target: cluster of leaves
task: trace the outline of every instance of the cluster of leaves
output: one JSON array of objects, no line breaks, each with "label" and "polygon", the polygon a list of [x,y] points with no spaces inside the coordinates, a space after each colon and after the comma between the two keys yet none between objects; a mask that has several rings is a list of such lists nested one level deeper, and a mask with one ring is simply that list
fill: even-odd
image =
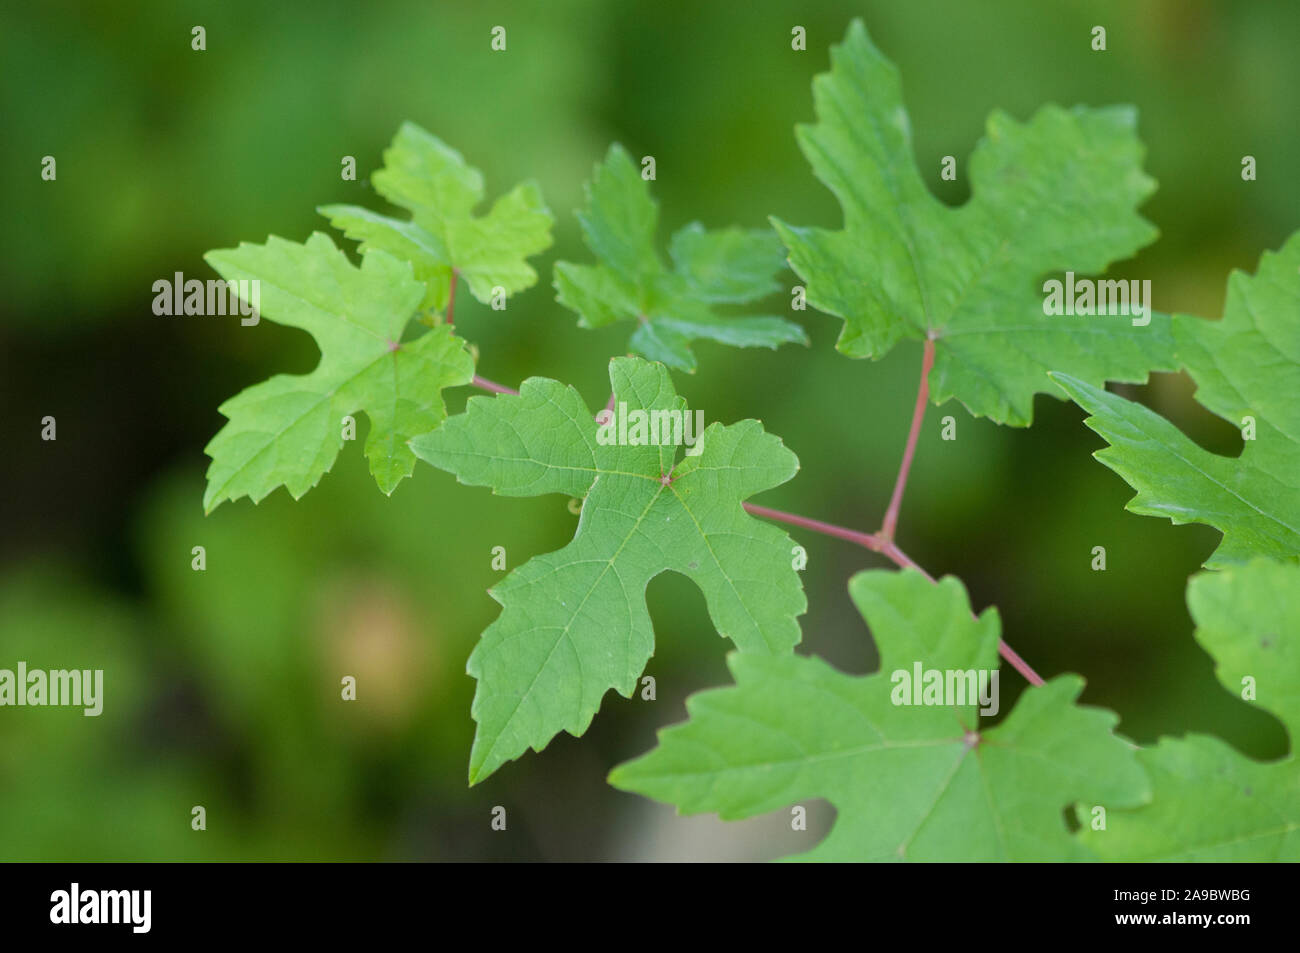
[{"label": "cluster of leaves", "polygon": [[[229,422],[211,443],[206,508],[246,495],[257,501],[281,484],[298,498],[328,470],[341,447],[340,418],[364,410],[371,424],[365,450],[380,488],[390,493],[420,459],[503,496],[564,495],[583,501],[573,541],[521,564],[490,592],[502,607],[467,663],[477,682],[471,784],[563,731],[582,734],[610,688],[629,696],[655,645],[644,593],[651,578],[672,569],[698,584],[717,632],[732,641],[735,685],[694,696],[688,723],[665,731],[656,750],[613,771],[611,784],[696,811],[743,818],[814,796],[832,800],[840,817],[811,859],[1300,858],[1300,775],[1294,759],[1259,765],[1212,738],[1192,737],[1140,749],[1115,734],[1116,715],[1077,704],[1084,681],[1066,674],[1029,689],[997,725],[985,726],[976,705],[900,707],[891,700],[891,669],[993,670],[1001,631],[996,609],[975,617],[961,583],[912,571],[859,573],[849,590],[879,647],[881,672],[854,678],[794,652],[806,601],[786,533],[747,514],[743,501],[796,475],[797,458],[756,420],[708,426],[698,455],[671,444],[608,445],[579,393],[554,379],[528,378],[516,393],[471,398],[464,413],[447,420],[441,391],[473,380],[473,357],[448,318],[460,278],[478,300],[524,291],[538,280],[527,260],[549,247],[552,219],[535,184],[521,184],[476,218],[483,178],[440,140],[410,124],[400,130],[372,182],[410,221],[344,205],[320,210],[360,247],[358,268],[324,235],[210,253],[207,260],[227,279],[260,279],[264,317],[313,333],[323,357],[311,375],[273,377],[221,405]],[[931,196],[916,167],[897,73],[856,21],[813,86],[817,123],[797,130],[804,155],[844,208],[841,230],[774,223],[775,232],[686,226],[669,240],[670,269],[655,250],[658,210],[632,159],[616,144],[597,168],[578,219],[596,264],[555,264],[554,291],[585,328],[635,321],[628,356],[610,361],[612,400],[630,410],[670,418],[688,413],[668,369],[695,371],[694,340],[748,347],[807,341],[801,328],[781,317],[725,315],[717,306],[750,304],[777,291],[783,248],[815,308],[845,320],[837,349],[851,358],[879,358],[905,337],[933,342],[932,398],[1012,426],[1029,426],[1036,393],[1073,397],[1112,446],[1097,455],[1139,490],[1130,509],[1219,527],[1225,541],[1188,591],[1197,633],[1229,691],[1254,678],[1260,705],[1280,717],[1294,738],[1300,721],[1300,237],[1263,261],[1256,277],[1233,275],[1223,321],[1156,315],[1143,327],[1118,314],[1065,319],[1044,315],[1038,283],[1056,272],[1099,273],[1156,237],[1136,210],[1155,186],[1143,172],[1133,109],[1043,108],[1025,124],[995,112],[970,160],[972,200],[953,210]],[[1207,454],[1153,412],[1104,390],[1106,381],[1144,381],[1150,371],[1184,369],[1196,380],[1202,404],[1237,425],[1250,418],[1255,439],[1236,461]],[[1084,830],[1072,834],[1061,812],[1073,805]],[[1096,808],[1111,812],[1107,830],[1090,829]]]},{"label": "cluster of leaves", "polygon": [[669,246],[674,269],[666,269],[654,247],[658,213],[647,186],[625,151],[615,144],[587,187],[587,207],[577,214],[587,243],[600,262],[595,266],[558,262],[555,267],[556,300],[580,314],[581,327],[596,328],[621,320],[639,322],[628,344],[631,351],[671,367],[693,372],[698,365],[688,343],[696,339],[707,339],[738,347],[775,347],[788,342],[808,343],[802,328],[780,317],[762,316],[729,319],[717,314],[712,306],[719,303],[746,303],[768,296],[780,289],[775,276],[785,267],[780,243],[772,232],[733,228],[709,232],[696,222],[674,233]]}]

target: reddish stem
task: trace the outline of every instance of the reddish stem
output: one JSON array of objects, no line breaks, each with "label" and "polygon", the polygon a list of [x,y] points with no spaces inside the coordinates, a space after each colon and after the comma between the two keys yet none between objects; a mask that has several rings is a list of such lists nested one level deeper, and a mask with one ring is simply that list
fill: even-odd
[{"label": "reddish stem", "polygon": [[1026,678],[1031,685],[1043,685],[1044,681],[1006,642],[999,640],[999,652],[1002,657]]},{"label": "reddish stem", "polygon": [[885,544],[877,536],[841,527],[821,521],[745,502],[742,505],[745,510],[755,515],[806,528],[827,535],[850,541],[876,552],[883,552]]},{"label": "reddish stem", "polygon": [[451,274],[449,285],[449,295],[446,313],[446,322],[450,327],[454,322],[454,306],[458,275],[458,270],[453,268]]},{"label": "reddish stem", "polygon": [[472,385],[493,393],[511,395],[518,395],[518,391],[494,382],[482,377],[475,375],[471,382]]},{"label": "reddish stem", "polygon": [[[901,567],[914,569],[934,583],[934,578],[898,548],[896,544],[877,535],[860,532],[813,519],[748,503],[742,503],[743,508],[753,514],[808,529],[855,543],[885,556]],[[999,639],[999,654],[1032,685],[1042,685],[1045,681],[1004,641]]]},{"label": "reddish stem", "polygon": [[933,338],[926,337],[924,346],[921,375],[907,442],[890,501],[879,534],[884,540],[893,540],[897,525],[901,505],[916,447],[929,395],[929,376],[935,359],[935,347]]},{"label": "reddish stem", "polygon": [[881,553],[901,567],[914,569],[919,572],[932,582],[936,580],[925,570],[908,557],[892,540],[883,541]]}]

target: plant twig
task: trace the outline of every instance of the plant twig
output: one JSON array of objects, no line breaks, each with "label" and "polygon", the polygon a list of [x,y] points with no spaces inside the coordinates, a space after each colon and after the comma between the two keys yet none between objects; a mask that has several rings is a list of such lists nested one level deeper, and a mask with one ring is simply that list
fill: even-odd
[{"label": "plant twig", "polygon": [[850,541],[874,551],[883,553],[885,544],[878,536],[849,529],[813,519],[753,504],[747,502],[742,504],[743,508],[752,514],[806,528],[827,535]]},{"label": "plant twig", "polygon": [[[806,517],[748,503],[742,503],[743,508],[752,514],[812,530],[830,536],[850,541],[883,555],[901,567],[916,570],[933,583],[934,578],[898,548],[892,540],[887,540],[878,535],[860,532]],[[1005,641],[999,639],[999,654],[1032,685],[1042,685],[1045,681]]]},{"label": "plant twig", "polygon": [[901,505],[916,447],[929,395],[929,376],[935,359],[935,346],[933,338],[927,337],[924,344],[920,381],[908,437],[888,508],[885,514],[879,534],[884,540],[893,540],[897,525]]},{"label": "plant twig", "polygon": [[999,640],[999,653],[1009,664],[1024,676],[1031,685],[1042,685],[1045,681],[1004,641]]}]

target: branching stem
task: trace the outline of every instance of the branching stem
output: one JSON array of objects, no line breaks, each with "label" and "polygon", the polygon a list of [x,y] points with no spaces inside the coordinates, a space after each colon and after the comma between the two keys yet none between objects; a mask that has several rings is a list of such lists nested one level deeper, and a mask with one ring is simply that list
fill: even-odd
[{"label": "branching stem", "polygon": [[[749,503],[742,504],[747,511],[755,515],[796,526],[855,543],[884,556],[900,567],[916,570],[934,583],[935,579],[901,550],[893,541],[902,499],[915,450],[929,392],[928,377],[933,366],[935,350],[933,339],[927,338],[923,355],[921,378],[907,443],[889,507],[886,513],[881,530],[875,534],[865,533],[817,520]],[[1004,641],[999,639],[999,654],[1032,685],[1042,685],[1044,680]]]},{"label": "branching stem", "polygon": [[[927,339],[923,359],[921,383],[907,446],[884,527],[879,533],[872,534],[850,529],[814,519],[746,502],[742,504],[745,510],[754,515],[789,524],[854,543],[886,557],[900,567],[916,570],[932,582],[934,578],[901,550],[892,540],[892,532],[897,524],[897,514],[914,452],[928,394],[928,376],[934,357],[934,341]],[[1042,685],[1043,680],[1005,641],[999,640],[999,654],[1032,685]],[[518,391],[476,375],[472,381],[473,386],[497,394],[517,395]],[[610,406],[615,402],[611,395]],[[447,313],[450,321],[450,305]]]},{"label": "branching stem", "polygon": [[742,504],[744,509],[755,515],[809,529],[830,536],[856,543],[875,552],[884,554],[885,544],[878,536],[845,528],[821,521],[769,508],[746,502]]}]

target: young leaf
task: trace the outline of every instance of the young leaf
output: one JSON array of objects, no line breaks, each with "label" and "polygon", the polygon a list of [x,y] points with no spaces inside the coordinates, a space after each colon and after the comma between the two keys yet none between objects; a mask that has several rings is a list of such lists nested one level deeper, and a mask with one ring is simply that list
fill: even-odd
[{"label": "young leaf", "polygon": [[476,218],[472,212],[485,196],[481,172],[467,165],[460,154],[414,123],[405,122],[384,155],[385,167],[371,177],[375,190],[388,201],[413,213],[410,221],[392,218],[353,205],[326,205],[318,209],[337,228],[361,244],[361,250],[381,249],[413,264],[415,277],[428,287],[420,308],[440,312],[447,308],[453,272],[463,276],[475,298],[487,303],[498,286],[508,295],[533,286],[538,276],[525,260],[551,246],[552,215],[545,205],[539,187],[533,182],[522,183],[496,201],[487,214]]},{"label": "young leaf", "polygon": [[1138,811],[1109,813],[1105,830],[1085,830],[1084,840],[1105,859],[1129,861],[1300,861],[1300,766],[1295,747],[1300,735],[1300,566],[1258,559],[1246,564],[1193,577],[1188,586],[1188,605],[1197,624],[1196,639],[1216,661],[1216,677],[1227,690],[1276,715],[1285,726],[1291,742],[1291,755],[1275,763],[1260,763],[1245,757],[1215,737],[1193,734],[1181,739],[1164,738],[1154,747],[1141,750],[1138,757],[1152,778],[1154,798]]},{"label": "young leaf", "polygon": [[1257,554],[1293,561],[1300,558],[1300,232],[1277,253],[1264,253],[1254,278],[1237,271],[1229,278],[1224,317],[1218,322],[1180,315],[1173,319],[1177,356],[1197,385],[1197,402],[1250,435],[1239,457],[1222,457],[1204,450],[1166,420],[1145,407],[1065,375],[1053,375],[1077,403],[1092,415],[1084,422],[1111,444],[1093,455],[1124,478],[1138,493],[1126,506],[1135,513],[1168,517],[1174,524],[1200,522],[1222,531],[1223,541],[1205,565],[1211,569],[1242,562]]},{"label": "young leaf", "polygon": [[862,23],[854,20],[842,45],[832,49],[832,72],[818,76],[813,85],[817,124],[797,128],[797,139],[816,176],[837,196],[845,216],[841,231],[774,223],[789,251],[791,266],[806,282],[809,304],[846,320],[837,348],[847,356],[881,358],[901,339],[935,339],[936,355],[930,382],[936,404],[956,396],[973,414],[1020,427],[1031,424],[1034,394],[1052,391],[1045,372],[1060,369],[1088,381],[1144,381],[1149,370],[1169,368],[1172,348],[1166,315],[1152,315],[1146,327],[1123,315],[1045,316],[1040,279],[1058,271],[1099,272],[1154,240],[1158,232],[1133,210],[1154,191],[1154,182],[1143,173],[1133,108],[1043,108],[1024,125],[996,111],[969,163],[972,199],[960,208],[948,208],[929,192],[916,165],[897,69],[873,46]]},{"label": "young leaf", "polygon": [[674,269],[666,269],[654,248],[658,213],[647,184],[622,146],[614,144],[587,187],[587,207],[578,214],[588,246],[598,259],[596,266],[557,262],[554,280],[558,302],[580,314],[580,327],[600,327],[623,319],[640,322],[629,343],[629,350],[673,367],[693,372],[697,364],[689,345],[693,340],[706,339],[738,347],[775,347],[788,342],[808,343],[802,327],[775,316],[731,318],[716,314],[713,304],[747,303],[780,290],[775,278],[784,266],[780,243],[773,233],[736,228],[708,231],[695,222],[674,233],[669,247]]},{"label": "young leaf", "polygon": [[[701,587],[715,629],[745,652],[788,653],[801,637],[796,619],[807,609],[801,581],[791,562],[792,542],[785,533],[746,514],[740,504],[750,496],[788,481],[798,469],[798,459],[754,419],[694,432],[703,451],[681,457],[664,420],[688,415],[685,401],[676,395],[666,367],[634,358],[618,358],[610,362],[610,384],[629,424],[627,439],[613,442],[598,434],[598,425],[574,389],[545,378],[526,379],[519,395],[470,398],[466,413],[411,443],[417,455],[469,485],[490,486],[498,495],[527,496],[555,493],[584,498],[575,537],[566,547],[522,563],[490,592],[504,608],[471,654],[467,670],[479,681],[472,711],[478,725],[468,773],[472,784],[531,747],[540,751],[561,729],[578,736],[588,727],[608,688],[629,697],[653,650],[654,635],[645,600],[646,584],[665,569],[680,572]],[[653,413],[657,431],[638,435],[637,421],[643,411]]]},{"label": "young leaf", "polygon": [[210,513],[223,501],[247,495],[256,503],[281,484],[297,499],[307,492],[332,465],[343,442],[343,417],[364,409],[371,422],[365,452],[379,487],[388,494],[413,470],[414,457],[406,443],[410,437],[436,428],[446,416],[441,390],[471,382],[474,365],[461,340],[444,326],[404,342],[402,335],[426,290],[413,278],[411,266],[377,250],[367,253],[357,269],[324,233],[314,233],[304,245],[271,236],[265,245],[243,243],[237,248],[209,252],[204,258],[226,281],[249,280],[260,282],[261,314],[271,321],[311,332],[321,350],[320,364],[308,375],[277,375],[230,398],[218,408],[229,420],[204,450],[211,458],[203,507]]},{"label": "young leaf", "polygon": [[995,608],[974,619],[963,586],[950,576],[935,585],[914,570],[861,572],[850,581],[850,594],[872,630],[881,658],[880,671],[864,678],[844,675],[817,658],[732,654],[728,660],[737,685],[696,694],[688,700],[689,722],[663,730],[657,749],[612,771],[612,785],[676,805],[684,813],[717,812],[724,820],[755,816],[810,798],[827,798],[837,807],[837,820],[824,842],[798,859],[839,861],[900,860],[1062,860],[1088,857],[1065,826],[1062,809],[1075,802],[1134,807],[1147,797],[1147,784],[1130,746],[1111,732],[1117,718],[1110,712],[1074,704],[1084,684],[1077,675],[1065,675],[1026,690],[1012,712],[996,728],[979,729],[979,702],[906,706],[894,673],[920,669],[945,672],[991,671],[997,663],[1000,624]]}]

